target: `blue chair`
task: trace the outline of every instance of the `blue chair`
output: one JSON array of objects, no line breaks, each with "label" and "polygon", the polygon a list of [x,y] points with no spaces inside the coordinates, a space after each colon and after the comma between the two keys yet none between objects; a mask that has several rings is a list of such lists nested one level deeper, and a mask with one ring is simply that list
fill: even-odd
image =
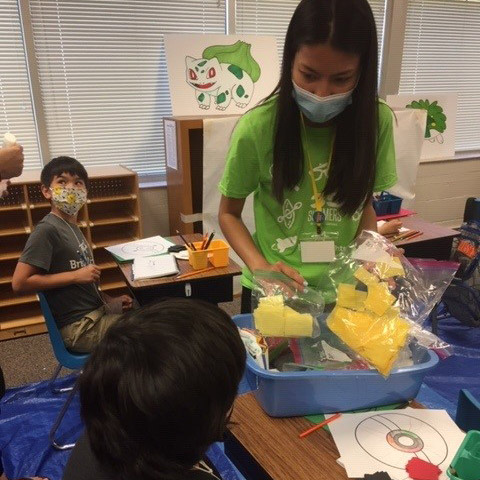
[{"label": "blue chair", "polygon": [[[42,313],[45,319],[53,351],[56,358],[59,363],[51,379],[50,384],[52,387],[62,367],[74,370],[81,370],[89,356],[89,353],[77,353],[69,351],[66,347],[47,301],[43,293],[39,292],[38,296]],[[64,450],[73,448],[75,444],[59,444],[55,439],[55,434],[78,388],[78,383],[76,382],[74,387],[59,389],[52,388],[52,392],[57,393],[70,392],[60,412],[57,417],[49,435],[51,445],[58,450]]]}]

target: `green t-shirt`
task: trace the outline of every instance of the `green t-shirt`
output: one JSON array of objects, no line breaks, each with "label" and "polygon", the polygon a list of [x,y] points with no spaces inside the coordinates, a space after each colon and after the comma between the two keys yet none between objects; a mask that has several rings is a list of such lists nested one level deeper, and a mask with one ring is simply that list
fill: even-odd
[{"label": "green t-shirt", "polygon": [[[275,98],[243,115],[238,122],[233,133],[219,190],[225,197],[244,198],[254,193],[254,214],[256,232],[252,235],[256,246],[269,263],[281,261],[294,268],[313,286],[324,292],[329,300],[331,288],[328,278],[329,263],[301,263],[300,242],[306,234],[315,234],[316,228],[311,219],[315,208],[307,158],[305,154],[305,165],[303,178],[295,188],[285,192],[283,204],[278,203],[272,192],[272,170],[275,119],[277,102]],[[392,122],[392,112],[386,104],[379,103],[379,127],[376,172],[373,192],[391,188],[397,181]],[[319,193],[326,186],[327,170],[334,126],[316,127],[306,126],[306,139]],[[327,198],[323,211],[326,217],[323,229],[326,233],[336,237],[336,247],[348,246],[355,237],[363,211],[361,208],[351,216],[342,215],[338,205],[331,199]],[[252,289],[252,273],[244,267],[242,285]]]}]

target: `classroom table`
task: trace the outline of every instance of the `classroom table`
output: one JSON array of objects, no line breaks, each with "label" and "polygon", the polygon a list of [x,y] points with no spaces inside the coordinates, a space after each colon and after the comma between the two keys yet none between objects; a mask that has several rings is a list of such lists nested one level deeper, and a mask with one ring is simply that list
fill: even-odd
[{"label": "classroom table", "polygon": [[416,215],[400,218],[404,227],[412,230],[421,231],[422,235],[416,237],[410,240],[401,240],[395,243],[395,245],[404,249],[406,257],[423,258],[431,258],[439,260],[448,260],[450,257],[453,239],[460,234],[458,231],[427,221]]},{"label": "classroom table", "polygon": [[[256,400],[252,392],[238,397],[235,402],[231,419],[232,424],[225,436],[225,452],[230,459],[247,480],[347,480],[346,471],[335,461],[340,457],[333,439],[328,431],[321,429],[302,439],[298,438],[299,434],[314,425],[303,417],[277,418],[268,417]],[[421,404],[413,401],[409,405],[415,408],[423,408]]]},{"label": "classroom table", "polygon": [[[134,281],[132,273],[132,262],[125,263],[117,262],[132,294],[141,306],[163,297],[177,297],[201,299],[215,304],[223,302],[233,301],[233,277],[241,274],[241,267],[230,258],[229,266],[215,269],[182,279],[176,279],[177,275]],[[178,267],[181,274],[193,271],[187,260],[177,260]],[[188,242],[202,240],[202,234],[188,234],[184,236]],[[174,244],[183,244],[181,238],[177,236],[165,237]]]}]

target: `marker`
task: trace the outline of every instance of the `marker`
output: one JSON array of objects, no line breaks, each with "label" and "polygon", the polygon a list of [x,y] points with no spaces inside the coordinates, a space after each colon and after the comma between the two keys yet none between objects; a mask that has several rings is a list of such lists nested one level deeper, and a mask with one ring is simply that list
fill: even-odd
[{"label": "marker", "polygon": [[332,422],[337,419],[341,416],[341,413],[337,413],[328,419],[313,427],[307,430],[300,434],[299,433],[299,438],[303,438],[317,430]]}]

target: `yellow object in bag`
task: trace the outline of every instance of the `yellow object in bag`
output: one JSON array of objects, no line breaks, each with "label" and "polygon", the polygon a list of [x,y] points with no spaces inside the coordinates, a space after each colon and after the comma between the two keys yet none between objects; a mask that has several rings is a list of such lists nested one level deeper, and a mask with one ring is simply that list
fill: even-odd
[{"label": "yellow object in bag", "polygon": [[380,316],[382,315],[395,303],[396,299],[390,292],[387,283],[382,282],[375,284],[370,284],[368,287],[368,294],[366,299],[364,303],[365,307],[369,310]]},{"label": "yellow object in bag", "polygon": [[349,308],[354,310],[361,311],[365,310],[364,302],[367,297],[367,292],[360,291],[356,289],[355,285],[347,284],[339,284],[337,291],[337,306],[342,307]]},{"label": "yellow object in bag", "polygon": [[383,316],[378,316],[371,312],[360,312],[337,306],[331,313],[327,320],[327,325],[340,339],[377,369],[383,375],[387,377],[391,370],[400,350],[404,347],[410,328],[408,322],[398,316],[398,311],[393,308],[387,310]]}]

